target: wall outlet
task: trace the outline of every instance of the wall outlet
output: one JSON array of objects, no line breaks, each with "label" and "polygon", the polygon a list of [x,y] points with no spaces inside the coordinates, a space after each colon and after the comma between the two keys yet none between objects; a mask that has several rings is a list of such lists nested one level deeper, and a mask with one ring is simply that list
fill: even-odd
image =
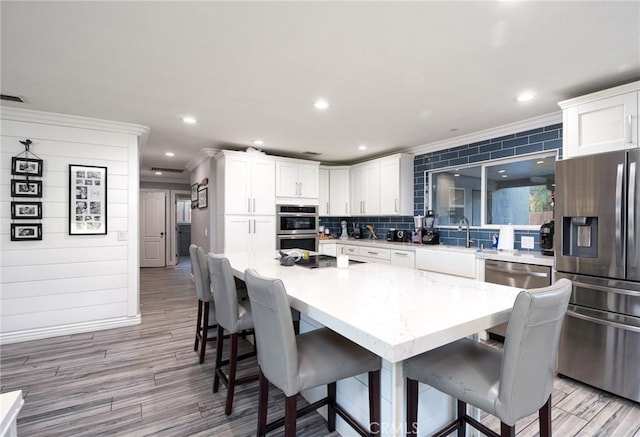
[{"label": "wall outlet", "polygon": [[524,249],[533,249],[534,247],[534,237],[530,236],[522,236],[521,239],[521,248]]},{"label": "wall outlet", "polygon": [[121,230],[119,231],[118,232],[118,241],[126,241],[128,237],[127,232],[128,231]]}]

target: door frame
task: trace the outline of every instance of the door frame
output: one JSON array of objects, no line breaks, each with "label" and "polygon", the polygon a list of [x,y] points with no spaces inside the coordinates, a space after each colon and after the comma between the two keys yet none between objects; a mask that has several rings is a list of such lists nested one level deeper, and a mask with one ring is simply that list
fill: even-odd
[{"label": "door frame", "polygon": [[177,252],[178,240],[178,230],[176,221],[177,205],[177,199],[178,195],[184,195],[190,198],[191,192],[188,190],[169,190],[170,194],[170,208],[168,220],[170,232],[168,233],[170,240],[170,249],[167,255],[167,266],[175,266],[178,262]]}]

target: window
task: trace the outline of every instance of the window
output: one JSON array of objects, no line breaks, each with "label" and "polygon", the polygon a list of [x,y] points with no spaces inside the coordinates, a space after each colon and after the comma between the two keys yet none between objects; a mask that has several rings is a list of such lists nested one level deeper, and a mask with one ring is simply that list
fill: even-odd
[{"label": "window", "polygon": [[191,223],[191,200],[189,199],[186,200],[182,199],[178,199],[176,203],[176,213],[177,217],[176,219],[178,224]]},{"label": "window", "polygon": [[425,209],[430,209],[426,206],[430,204],[436,213],[438,226],[457,226],[462,218],[466,217],[471,225],[493,227],[510,223],[522,229],[533,229],[553,218],[553,194],[555,190],[555,170],[556,152],[544,154],[529,155],[503,160],[490,161],[478,165],[456,168],[441,169],[425,173]]}]

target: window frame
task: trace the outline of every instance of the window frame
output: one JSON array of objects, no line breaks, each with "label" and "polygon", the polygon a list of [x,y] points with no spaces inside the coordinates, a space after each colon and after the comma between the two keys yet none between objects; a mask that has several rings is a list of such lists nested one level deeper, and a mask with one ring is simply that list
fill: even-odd
[{"label": "window frame", "polygon": [[[486,220],[487,206],[487,167],[510,164],[516,162],[547,158],[553,157],[556,162],[558,161],[559,153],[558,149],[518,155],[511,157],[484,161],[480,161],[470,164],[455,166],[444,167],[430,170],[425,170],[423,175],[425,187],[423,215],[426,215],[426,211],[433,205],[433,175],[440,173],[446,173],[457,169],[474,168],[480,167],[480,187],[481,193],[480,206],[481,224],[470,227],[476,229],[496,230],[503,226],[502,224],[487,224]],[[540,225],[531,225],[513,224],[515,230],[532,231],[540,230]],[[445,225],[437,224],[437,228],[448,229],[457,229],[458,225]]]}]

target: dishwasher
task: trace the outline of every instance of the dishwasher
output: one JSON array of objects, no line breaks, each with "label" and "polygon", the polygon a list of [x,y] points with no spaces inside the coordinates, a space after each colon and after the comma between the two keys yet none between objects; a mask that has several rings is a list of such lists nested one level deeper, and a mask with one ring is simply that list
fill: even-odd
[{"label": "dishwasher", "polygon": [[[551,285],[551,267],[539,265],[500,261],[490,260],[485,260],[485,282],[515,287],[525,289],[531,289],[545,287]],[[506,331],[507,323],[503,323],[488,330],[489,338],[503,342]]]}]

